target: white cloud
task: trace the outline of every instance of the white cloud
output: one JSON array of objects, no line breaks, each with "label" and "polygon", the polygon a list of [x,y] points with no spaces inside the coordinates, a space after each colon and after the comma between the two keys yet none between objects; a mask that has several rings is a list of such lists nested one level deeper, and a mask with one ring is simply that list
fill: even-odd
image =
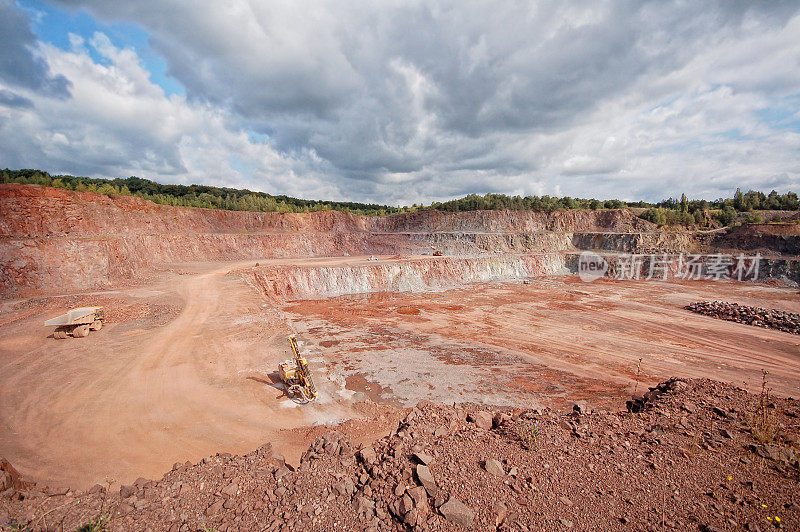
[{"label": "white cloud", "polygon": [[[187,102],[181,95],[166,96],[161,88],[153,84],[134,51],[116,48],[104,34],[97,33],[86,43],[76,35],[71,38],[73,49],[67,52],[42,43],[39,51],[52,71],[72,81],[71,98],[67,100],[47,97],[34,91],[20,91],[34,105],[27,107],[0,107],[0,134],[7,140],[0,148],[0,156],[7,166],[37,166],[56,172],[113,177],[136,175],[183,183],[201,182],[210,184],[254,187],[297,194],[325,187],[313,170],[304,168],[303,177],[299,178],[294,169],[304,165],[278,152],[268,142],[252,142],[225,110],[206,104]],[[106,65],[93,62],[87,47],[91,48],[108,61]],[[233,156],[251,171],[246,176],[234,168]]]},{"label": "white cloud", "polygon": [[[104,2],[97,0],[61,0],[62,5],[88,9],[103,20],[139,23],[151,36],[151,47],[163,56],[168,70],[186,89],[186,97],[167,96],[149,78],[134,50],[119,49],[103,34],[71,38],[71,52],[39,44],[38,75],[72,81],[71,99],[60,100],[35,87],[0,86],[0,129],[14,130],[19,140],[0,148],[5,164],[100,175],[139,175],[171,181],[237,185],[300,196],[396,203],[429,202],[476,191],[656,200],[683,192],[712,198],[730,194],[735,186],[800,190],[797,127],[764,120],[760,114],[767,108],[791,121],[800,92],[800,6],[791,2],[756,5],[726,2],[599,3],[595,2],[469,3],[445,0],[369,3],[330,1],[271,3],[242,0],[231,2]],[[93,62],[87,48],[103,56],[103,65]]]}]

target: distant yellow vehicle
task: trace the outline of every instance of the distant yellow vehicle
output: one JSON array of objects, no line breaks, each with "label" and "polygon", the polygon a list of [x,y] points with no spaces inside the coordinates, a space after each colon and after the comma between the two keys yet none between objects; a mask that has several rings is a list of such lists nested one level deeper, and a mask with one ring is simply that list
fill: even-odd
[{"label": "distant yellow vehicle", "polygon": [[295,337],[290,337],[290,344],[294,356],[294,360],[289,360],[279,365],[279,372],[281,380],[285,383],[288,392],[293,395],[301,398],[303,402],[309,402],[313,401],[317,398],[318,394],[311,375],[310,369],[305,358],[300,355],[296,343]]},{"label": "distant yellow vehicle", "polygon": [[64,339],[71,335],[75,338],[82,338],[87,336],[90,330],[99,331],[102,327],[105,319],[104,314],[103,307],[82,307],[73,309],[62,315],[48,320],[43,324],[46,326],[56,326],[53,337],[57,339]]}]

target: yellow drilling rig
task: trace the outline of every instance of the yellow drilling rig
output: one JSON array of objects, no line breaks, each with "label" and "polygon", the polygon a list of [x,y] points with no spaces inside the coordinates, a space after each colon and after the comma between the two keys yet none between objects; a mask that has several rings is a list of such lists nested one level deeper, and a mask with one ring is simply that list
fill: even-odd
[{"label": "yellow drilling rig", "polygon": [[279,365],[279,372],[281,380],[285,383],[288,392],[292,395],[301,398],[304,403],[313,401],[317,398],[318,394],[306,359],[299,354],[295,337],[290,337],[290,345],[294,356],[294,360],[289,360]]}]

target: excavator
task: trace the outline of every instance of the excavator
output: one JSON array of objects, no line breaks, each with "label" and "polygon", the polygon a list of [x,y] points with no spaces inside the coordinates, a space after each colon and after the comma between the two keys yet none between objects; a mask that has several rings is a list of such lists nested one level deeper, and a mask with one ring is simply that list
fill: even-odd
[{"label": "excavator", "polygon": [[280,377],[286,386],[288,393],[299,398],[305,403],[314,401],[318,395],[307,361],[299,353],[295,337],[293,335],[290,339],[290,345],[294,356],[294,360],[288,360],[279,365],[279,371]]}]

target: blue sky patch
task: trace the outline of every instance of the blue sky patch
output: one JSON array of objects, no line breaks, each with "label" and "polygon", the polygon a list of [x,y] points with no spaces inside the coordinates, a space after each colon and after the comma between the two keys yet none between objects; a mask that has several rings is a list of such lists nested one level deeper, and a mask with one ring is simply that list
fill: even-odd
[{"label": "blue sky patch", "polygon": [[[148,42],[149,34],[138,25],[125,22],[103,23],[97,20],[89,13],[84,10],[71,11],[57,8],[37,0],[19,0],[18,5],[31,17],[32,29],[41,41],[67,51],[72,49],[69,37],[70,33],[78,35],[88,42],[97,31],[106,35],[115,47],[122,48],[131,48],[135,50],[143,66],[150,74],[150,80],[162,88],[167,96],[175,94],[185,95],[185,90],[175,79],[167,75],[167,66],[164,60],[153,51]],[[107,66],[110,62],[90,46],[85,46],[93,62]]]},{"label": "blue sky patch", "polygon": [[795,132],[800,132],[800,93],[781,98],[775,101],[774,105],[760,109],[756,113],[758,118],[761,122],[765,123],[774,128],[784,129],[788,129]]}]

